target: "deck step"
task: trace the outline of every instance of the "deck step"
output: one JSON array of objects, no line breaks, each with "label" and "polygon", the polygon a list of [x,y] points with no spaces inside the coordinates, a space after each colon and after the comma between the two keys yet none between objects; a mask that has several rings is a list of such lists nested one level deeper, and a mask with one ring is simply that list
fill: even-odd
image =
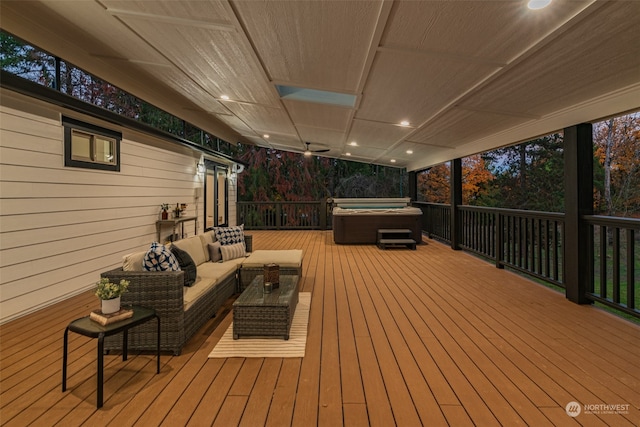
[{"label": "deck step", "polygon": [[389,239],[383,238],[385,239],[378,239],[378,245],[381,249],[385,249],[389,246],[405,246],[413,250],[417,249],[416,248],[416,241],[413,239],[402,238],[398,239]]}]

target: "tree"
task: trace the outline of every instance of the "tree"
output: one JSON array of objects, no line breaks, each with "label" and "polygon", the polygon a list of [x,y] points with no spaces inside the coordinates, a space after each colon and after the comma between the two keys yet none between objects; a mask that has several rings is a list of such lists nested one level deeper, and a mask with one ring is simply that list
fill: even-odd
[{"label": "tree", "polygon": [[55,80],[55,58],[41,51],[0,30],[0,66],[15,75],[48,87],[53,87]]},{"label": "tree", "polygon": [[433,203],[450,203],[450,163],[448,162],[433,167],[418,174],[417,179],[417,184],[418,200]]},{"label": "tree", "polygon": [[478,205],[493,205],[496,201],[500,207],[515,209],[523,209],[561,212],[564,208],[564,168],[562,144],[563,138],[561,134],[552,134],[528,142],[487,152],[484,156],[488,168],[496,178],[489,183],[486,193],[488,200],[484,201],[484,196],[478,199]]},{"label": "tree", "polygon": [[316,156],[307,157],[300,154],[239,144],[238,158],[249,164],[238,183],[239,199],[246,201],[267,201],[271,200],[304,201],[320,200],[329,197],[397,197],[405,193],[407,185],[406,175],[402,169],[381,166]]},{"label": "tree", "polygon": [[603,181],[602,188],[597,189],[595,196],[597,203],[595,208],[606,215],[627,216],[640,216],[640,112],[608,119],[594,125],[594,135],[595,155],[601,167],[597,169],[593,179]]},{"label": "tree", "polygon": [[478,205],[489,193],[489,184],[494,178],[493,174],[488,169],[485,160],[481,155],[477,154],[464,158],[462,161],[462,196],[463,204],[468,205]]}]

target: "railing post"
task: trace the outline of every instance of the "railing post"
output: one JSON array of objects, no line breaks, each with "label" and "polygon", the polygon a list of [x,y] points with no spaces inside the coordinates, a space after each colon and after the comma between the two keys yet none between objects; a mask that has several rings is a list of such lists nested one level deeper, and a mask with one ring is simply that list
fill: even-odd
[{"label": "railing post", "polygon": [[564,129],[564,148],[565,202],[564,241],[562,242],[564,257],[563,279],[566,289],[566,297],[573,302],[580,304],[592,303],[586,296],[593,282],[593,272],[592,261],[589,257],[593,243],[593,234],[589,235],[589,227],[582,215],[593,215],[593,149],[592,126],[589,122]]},{"label": "railing post", "polygon": [[504,268],[503,260],[504,252],[504,217],[502,213],[498,212],[493,212],[496,217],[495,242],[495,257],[496,267],[500,269]]},{"label": "railing post", "polygon": [[635,251],[633,242],[635,242],[634,235],[635,234],[633,229],[628,228],[626,231],[626,243],[627,249],[626,253],[627,265],[627,307],[631,309],[636,309],[635,300],[635,282],[634,261],[635,257],[634,253]]},{"label": "railing post", "polygon": [[276,204],[276,221],[275,225],[276,229],[280,229],[282,225],[282,206],[281,202],[275,202]]},{"label": "railing post", "polygon": [[328,199],[324,198],[320,201],[319,223],[319,227],[322,231],[327,229],[327,200]]},{"label": "railing post", "polygon": [[408,173],[408,196],[409,196],[411,200],[416,201],[417,199],[417,174],[415,171],[411,171],[409,172]]},{"label": "railing post", "polygon": [[459,158],[451,161],[450,174],[451,172],[450,186],[451,200],[450,235],[451,247],[455,250],[460,250],[461,226],[458,206],[462,204],[462,172],[461,159]]}]

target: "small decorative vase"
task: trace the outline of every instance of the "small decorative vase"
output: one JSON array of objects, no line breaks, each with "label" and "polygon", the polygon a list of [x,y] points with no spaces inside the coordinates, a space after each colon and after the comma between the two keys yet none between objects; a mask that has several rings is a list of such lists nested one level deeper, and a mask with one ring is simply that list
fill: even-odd
[{"label": "small decorative vase", "polygon": [[118,312],[120,310],[121,298],[122,297],[117,297],[112,299],[106,300],[101,300],[101,310],[103,314],[109,314]]},{"label": "small decorative vase", "polygon": [[264,294],[268,294],[272,292],[273,286],[274,285],[270,282],[264,282],[263,287],[263,292]]},{"label": "small decorative vase", "polygon": [[168,212],[166,211],[162,211],[162,220],[167,220],[168,218]]}]

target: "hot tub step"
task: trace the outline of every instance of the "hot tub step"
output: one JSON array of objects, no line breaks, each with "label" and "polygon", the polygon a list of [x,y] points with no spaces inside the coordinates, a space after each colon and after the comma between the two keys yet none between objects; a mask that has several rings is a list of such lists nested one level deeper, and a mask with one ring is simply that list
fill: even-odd
[{"label": "hot tub step", "polygon": [[381,239],[410,239],[414,236],[412,230],[408,229],[377,229],[377,242]]},{"label": "hot tub step", "polygon": [[389,246],[405,246],[415,251],[416,247],[416,241],[412,239],[408,239],[403,238],[403,239],[378,239],[378,245],[381,249],[385,249]]}]

